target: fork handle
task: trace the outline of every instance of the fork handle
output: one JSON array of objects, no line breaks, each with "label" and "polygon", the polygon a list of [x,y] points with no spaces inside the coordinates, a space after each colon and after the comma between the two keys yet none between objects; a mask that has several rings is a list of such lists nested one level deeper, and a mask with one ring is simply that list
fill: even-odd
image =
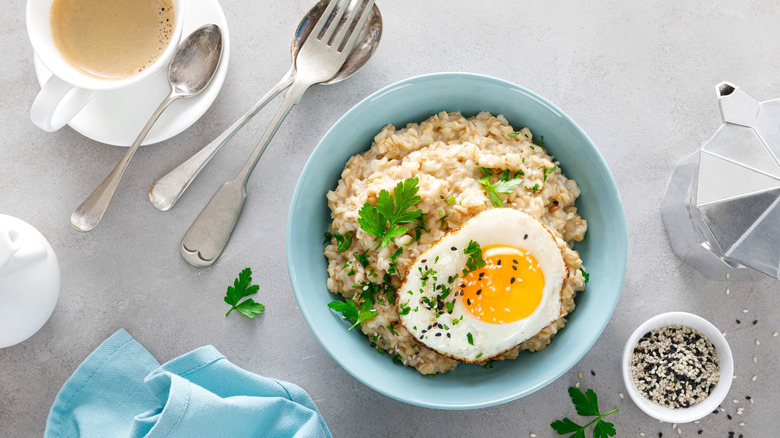
[{"label": "fork handle", "polygon": [[236,176],[231,180],[223,184],[202,211],[185,234],[180,245],[180,253],[187,262],[196,267],[204,267],[212,265],[222,253],[228,242],[242,210],[246,199],[246,184],[252,172],[267,146],[283,121],[294,105],[298,103],[303,94],[312,84],[304,81],[296,80],[286,94],[282,105],[249,158]]},{"label": "fork handle", "polygon": [[154,207],[161,211],[167,211],[174,205],[198,174],[210,160],[231,138],[239,130],[269,102],[294,82],[295,72],[292,67],[283,78],[256,103],[252,108],[216,138],[187,160],[164,176],[157,180],[150,188],[148,195],[150,201]]}]

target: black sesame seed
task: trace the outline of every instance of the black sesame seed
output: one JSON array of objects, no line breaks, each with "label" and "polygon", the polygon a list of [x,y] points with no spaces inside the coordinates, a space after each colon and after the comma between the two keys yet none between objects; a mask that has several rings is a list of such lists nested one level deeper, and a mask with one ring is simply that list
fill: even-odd
[{"label": "black sesame seed", "polygon": [[591,370],[591,375],[593,376],[597,375],[595,373],[595,371]]},{"label": "black sesame seed", "polygon": [[732,416],[729,414],[727,414],[727,418],[730,420],[732,420]]},{"label": "black sesame seed", "polygon": [[746,400],[750,400],[753,398],[750,396],[746,396],[746,398],[745,396]]},{"label": "black sesame seed", "polygon": [[518,261],[515,259],[512,260],[514,264],[518,264]]},{"label": "black sesame seed", "polygon": [[448,332],[446,335],[448,338],[451,338],[451,333]]},{"label": "black sesame seed", "polygon": [[452,248],[451,246],[451,250],[453,251],[456,251],[457,249],[457,248],[453,246]]},{"label": "black sesame seed", "polygon": [[759,320],[755,320],[751,323],[754,325],[756,325],[758,321]]},{"label": "black sesame seed", "polygon": [[501,266],[501,264],[502,260],[500,259],[497,261],[497,265],[500,266]]},{"label": "black sesame seed", "polygon": [[[422,261],[421,259],[421,263],[423,263],[423,264],[427,262],[427,259],[423,259]],[[427,265],[426,268],[427,270]]]},{"label": "black sesame seed", "polygon": [[513,276],[510,281],[510,284],[514,284],[514,283],[516,280]]},{"label": "black sesame seed", "polygon": [[716,409],[712,411],[712,414],[717,414],[720,412]]},{"label": "black sesame seed", "polygon": [[701,435],[703,433],[703,429],[702,431],[701,429],[697,431],[697,434]]},{"label": "black sesame seed", "polygon": [[478,289],[480,290],[477,290],[476,295],[481,295],[482,291],[482,289]]},{"label": "black sesame seed", "polygon": [[741,324],[741,322],[738,318],[736,321],[737,324]]},{"label": "black sesame seed", "polygon": [[437,337],[443,336],[442,335],[442,333],[441,332],[438,332],[434,335]]},{"label": "black sesame seed", "polygon": [[528,238],[528,234],[525,234],[524,236],[524,240]]},{"label": "black sesame seed", "polygon": [[470,306],[471,304],[471,300],[469,299],[467,299],[467,306]]},{"label": "black sesame seed", "polygon": [[517,266],[513,266],[515,265],[512,266],[513,270],[517,270]]}]

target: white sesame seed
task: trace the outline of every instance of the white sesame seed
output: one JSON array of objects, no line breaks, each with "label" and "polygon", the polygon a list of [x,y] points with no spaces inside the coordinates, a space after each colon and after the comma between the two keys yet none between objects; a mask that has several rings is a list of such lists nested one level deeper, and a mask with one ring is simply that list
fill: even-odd
[{"label": "white sesame seed", "polygon": [[753,358],[753,362],[756,363],[757,363],[757,357],[754,356]]},{"label": "white sesame seed", "polygon": [[743,312],[744,313],[748,313],[748,309],[743,309],[742,313]]},{"label": "white sesame seed", "polygon": [[745,425],[745,423],[744,422],[740,422],[739,425],[739,426],[744,427]]},{"label": "white sesame seed", "polygon": [[726,288],[725,293],[727,296],[730,292],[729,288]]},{"label": "white sesame seed", "polygon": [[725,412],[725,409],[721,407],[718,409],[722,412]]},{"label": "white sesame seed", "polygon": [[698,420],[694,421],[694,424],[699,424],[700,422],[701,421]]},{"label": "white sesame seed", "polygon": [[730,277],[730,273],[727,273],[726,275],[726,279],[729,279]]},{"label": "white sesame seed", "polygon": [[733,402],[734,404],[738,404],[740,402],[736,399],[734,399]]},{"label": "white sesame seed", "polygon": [[673,429],[677,428],[677,424],[675,423],[673,423],[672,426]]},{"label": "white sesame seed", "polygon": [[642,432],[640,432],[640,436],[645,437],[643,436],[647,436]]},{"label": "white sesame seed", "polygon": [[677,428],[678,435],[681,435],[681,428]]},{"label": "white sesame seed", "polygon": [[510,312],[510,309],[508,308],[503,309],[507,312]]},{"label": "white sesame seed", "polygon": [[753,398],[750,398],[749,400],[752,405],[754,402]]},{"label": "white sesame seed", "polygon": [[778,336],[778,332],[776,330],[772,335],[773,337],[777,337]]},{"label": "white sesame seed", "polygon": [[751,380],[754,381],[756,381],[757,377],[758,376],[753,376]]},{"label": "white sesame seed", "polygon": [[531,433],[530,436],[531,438],[535,438],[538,436],[534,433]]},{"label": "white sesame seed", "polygon": [[724,332],[721,334],[725,337],[727,334],[728,333]]},{"label": "white sesame seed", "polygon": [[579,383],[578,381],[575,385],[576,388],[579,388]]},{"label": "white sesame seed", "polygon": [[621,393],[618,394],[620,399],[624,399],[624,395]]}]

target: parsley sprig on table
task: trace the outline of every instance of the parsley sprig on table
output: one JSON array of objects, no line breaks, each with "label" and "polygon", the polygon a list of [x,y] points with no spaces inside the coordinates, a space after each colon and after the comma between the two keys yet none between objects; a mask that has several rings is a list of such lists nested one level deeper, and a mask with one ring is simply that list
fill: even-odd
[{"label": "parsley sprig on table", "polygon": [[376,248],[387,247],[393,239],[406,233],[408,228],[399,224],[413,223],[422,213],[422,209],[406,210],[421,201],[421,197],[416,195],[419,189],[418,178],[410,178],[398,183],[393,190],[394,199],[387,190],[380,191],[377,200],[376,206],[366,202],[359,212],[358,222],[363,231],[380,238]]},{"label": "parsley sprig on table", "polygon": [[508,194],[512,192],[519,187],[522,182],[520,178],[508,179],[508,173],[506,173],[506,178],[502,178],[494,184],[490,182],[492,171],[482,167],[481,169],[485,175],[477,180],[478,182],[485,187],[492,205],[496,207],[502,207],[503,203],[498,195],[499,193]]},{"label": "parsley sprig on table", "polygon": [[248,318],[253,319],[264,311],[264,305],[260,303],[256,303],[253,299],[247,299],[239,303],[241,299],[253,294],[257,293],[259,289],[259,285],[252,285],[252,270],[247,266],[234,281],[233,286],[228,286],[224,301],[232,306],[226,314],[227,317],[233,310],[236,310]]},{"label": "parsley sprig on table", "polygon": [[618,411],[617,408],[604,414],[600,414],[598,406],[597,396],[593,390],[589,389],[583,394],[581,390],[575,387],[570,387],[568,391],[577,412],[581,416],[589,417],[593,416],[597,417],[584,426],[580,426],[567,418],[553,422],[550,426],[560,435],[572,433],[569,438],[585,438],[585,430],[594,423],[596,424],[593,430],[593,434],[594,438],[605,438],[615,436],[616,432],[614,425],[603,420],[603,418]]}]

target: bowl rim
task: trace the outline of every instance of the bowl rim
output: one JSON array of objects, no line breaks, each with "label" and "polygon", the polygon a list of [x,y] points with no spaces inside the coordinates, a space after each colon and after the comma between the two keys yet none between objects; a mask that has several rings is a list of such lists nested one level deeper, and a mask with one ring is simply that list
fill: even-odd
[{"label": "bowl rim", "polygon": [[[388,397],[409,404],[428,408],[454,410],[474,409],[499,405],[528,395],[555,381],[572,368],[582,359],[601,335],[611,319],[619,299],[626,273],[628,248],[627,235],[627,227],[622,200],[612,173],[596,145],[578,124],[566,113],[542,96],[518,84],[502,79],[482,74],[462,72],[437,72],[410,77],[385,86],[359,101],[333,123],[314,148],[303,168],[295,188],[288,213],[286,232],[286,256],[289,277],[298,306],[311,331],[317,340],[335,362],[353,377],[370,388]],[[562,367],[555,373],[537,382],[530,388],[508,395],[496,397],[486,401],[472,402],[433,402],[420,397],[408,397],[390,392],[379,387],[361,376],[358,370],[352,369],[339,355],[329,340],[311,327],[312,315],[306,305],[302,305],[303,293],[291,247],[294,223],[291,219],[299,202],[306,196],[302,177],[318,165],[316,158],[323,153],[323,142],[331,136],[334,128],[360,111],[367,105],[383,96],[399,89],[432,81],[449,79],[472,81],[479,81],[519,91],[547,108],[560,118],[564,120],[580,140],[592,151],[593,159],[607,171],[607,185],[600,187],[600,191],[616,201],[619,208],[614,212],[620,225],[617,235],[620,239],[618,269],[613,273],[618,285],[613,301],[600,303],[610,306],[607,317],[594,326],[595,332],[593,338],[581,343],[582,349],[573,354],[570,365]]]},{"label": "bowl rim", "polygon": [[[732,352],[728,343],[720,330],[707,320],[699,316],[688,312],[672,311],[657,315],[649,319],[636,328],[626,341],[623,352],[621,363],[623,382],[630,397],[641,410],[655,419],[671,423],[688,423],[702,418],[709,414],[719,406],[727,395],[733,380],[734,369]],[[661,406],[642,396],[634,384],[631,375],[631,357],[634,347],[641,337],[645,334],[657,328],[677,324],[695,329],[707,337],[716,349],[719,361],[720,379],[714,390],[705,400],[691,407],[674,409]]]}]

